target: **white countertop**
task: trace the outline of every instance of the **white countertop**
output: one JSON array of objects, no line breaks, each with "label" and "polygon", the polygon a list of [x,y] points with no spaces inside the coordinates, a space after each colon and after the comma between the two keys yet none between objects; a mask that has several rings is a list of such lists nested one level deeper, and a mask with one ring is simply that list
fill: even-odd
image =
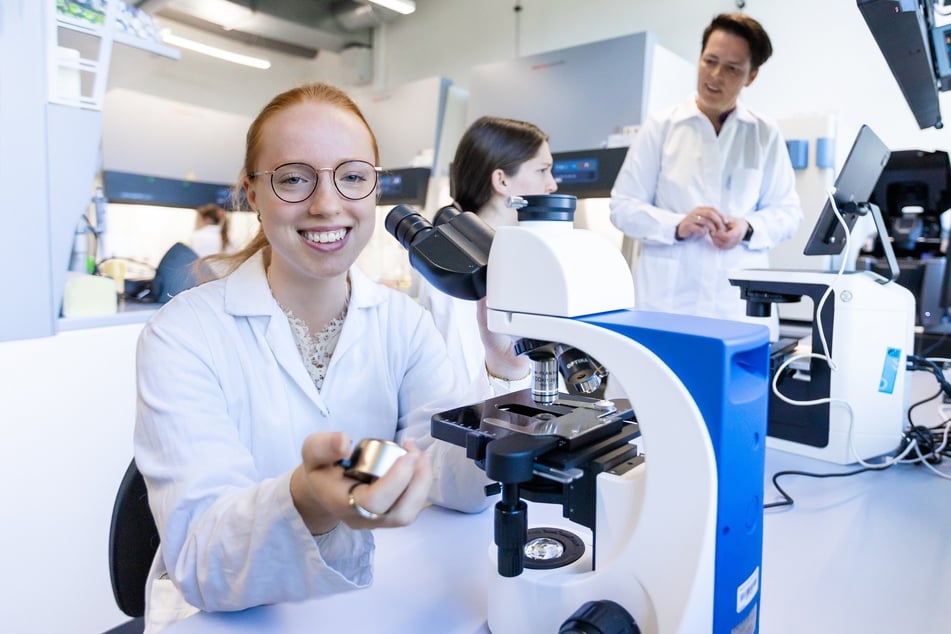
[{"label": "white countertop", "polygon": [[[921,468],[903,464],[884,471],[843,478],[784,477],[779,483],[795,500],[794,506],[765,512],[760,632],[764,634],[801,634],[805,632],[883,634],[946,634],[951,631],[951,620],[945,607],[951,597],[951,483]],[[374,585],[370,589],[298,603],[260,607],[236,613],[198,614],[168,629],[169,634],[256,632],[358,631],[362,634],[416,632],[465,633],[486,632],[486,585],[491,566],[488,551],[493,532],[493,510],[470,516],[430,507],[411,528],[378,530]],[[852,470],[843,467],[769,449],[767,453],[765,501],[779,498],[769,480],[781,468],[821,472]]]},{"label": "white countertop", "polygon": [[66,331],[105,327],[146,322],[162,304],[154,303],[143,303],[122,301],[119,305],[118,312],[111,314],[87,317],[62,317],[58,319],[58,332]]}]

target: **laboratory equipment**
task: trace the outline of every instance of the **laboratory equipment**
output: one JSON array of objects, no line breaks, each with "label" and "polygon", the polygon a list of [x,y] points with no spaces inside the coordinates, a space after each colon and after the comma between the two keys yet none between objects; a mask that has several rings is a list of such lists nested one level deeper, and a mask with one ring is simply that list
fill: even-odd
[{"label": "laboratory equipment", "polygon": [[580,199],[589,198],[610,198],[612,188],[629,149],[625,146],[561,152],[553,153],[552,175],[558,186],[558,193],[562,194],[573,195]]},{"label": "laboratory equipment", "polygon": [[[86,213],[82,215],[75,229],[73,248],[70,256],[69,271],[92,274],[96,270],[97,255],[101,258],[108,257],[105,241],[106,237],[106,200],[101,187],[97,187],[91,201],[94,208],[94,221],[90,221]],[[89,242],[90,236],[93,240],[94,245],[92,253],[89,250]]]},{"label": "laboratory equipment", "polygon": [[935,0],[856,0],[866,22],[921,129],[943,127],[938,93],[951,89],[951,24],[936,20],[936,6],[946,4]]},{"label": "laboratory equipment", "polygon": [[[485,295],[488,327],[496,333],[571,346],[601,360],[628,399],[608,400],[551,392],[551,359],[534,358],[534,387],[434,415],[433,436],[464,448],[502,493],[495,510],[495,544],[490,550],[488,624],[493,633],[553,632],[587,601],[614,601],[631,614],[644,634],[757,631],[762,538],[763,469],[767,395],[768,329],[752,324],[633,310],[633,285],[625,259],[597,233],[573,228],[571,196],[525,196],[517,225],[490,230],[474,213],[463,212],[435,227],[408,208],[395,207],[387,217],[386,229],[408,250],[414,267],[440,289]],[[456,270],[464,282],[450,289],[440,283]]]},{"label": "laboratory equipment", "polygon": [[[106,196],[109,202],[114,204],[153,205],[168,207],[195,208],[208,203],[214,203],[224,208],[231,208],[234,185],[226,183],[201,182],[194,179],[181,179],[165,178],[147,174],[140,174],[110,170],[103,170],[102,177]],[[244,200],[241,209],[248,208]]]},{"label": "laboratory equipment", "polygon": [[833,200],[827,202],[803,251],[807,255],[840,255],[847,245],[846,227],[854,227],[860,215],[871,214],[883,243],[888,277],[870,270],[846,272],[764,269],[749,269],[730,272],[731,283],[740,288],[749,315],[767,316],[774,303],[801,301],[806,296],[814,302],[811,337],[793,350],[780,349],[771,369],[773,390],[770,395],[767,445],[779,449],[845,465],[889,452],[899,447],[908,395],[905,359],[914,349],[915,299],[909,290],[894,282],[900,272],[878,207],[867,202],[890,153],[870,128],[862,126],[836,182]]},{"label": "laboratory equipment", "polygon": [[[951,163],[946,151],[901,150],[892,152],[869,199],[880,208],[888,232],[887,236],[896,255],[900,271],[897,282],[910,290],[916,298],[916,324],[926,333],[948,332],[951,327],[948,316],[948,308],[951,303],[951,291],[949,287],[948,252],[942,215],[951,208]],[[884,253],[881,238],[876,237],[871,245],[860,252],[856,267],[872,269],[882,274]]]},{"label": "laboratory equipment", "polygon": [[383,169],[379,177],[379,185],[380,191],[377,203],[380,206],[402,204],[409,204],[421,209],[425,208],[429,186],[431,169],[426,167],[408,167],[404,168]]},{"label": "laboratory equipment", "polygon": [[[469,123],[484,115],[499,116],[531,122],[549,134],[552,153],[602,147],[615,135],[642,123],[648,114],[677,104],[696,87],[696,65],[661,45],[655,33],[645,31],[569,47],[527,55],[518,55],[513,59],[474,66],[470,72],[467,116]],[[617,72],[617,60],[624,60],[624,72]]]}]

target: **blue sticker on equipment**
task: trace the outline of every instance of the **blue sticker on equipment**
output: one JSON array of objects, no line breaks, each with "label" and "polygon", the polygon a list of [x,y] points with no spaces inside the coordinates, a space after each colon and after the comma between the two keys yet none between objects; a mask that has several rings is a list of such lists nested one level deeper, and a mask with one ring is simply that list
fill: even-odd
[{"label": "blue sticker on equipment", "polygon": [[901,361],[901,350],[896,348],[888,348],[886,354],[882,373],[880,381],[879,392],[890,394],[893,393]]}]

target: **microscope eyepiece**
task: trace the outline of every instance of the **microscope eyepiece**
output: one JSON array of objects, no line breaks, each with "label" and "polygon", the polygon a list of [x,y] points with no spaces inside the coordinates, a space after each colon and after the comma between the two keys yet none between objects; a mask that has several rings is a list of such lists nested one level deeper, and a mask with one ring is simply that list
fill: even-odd
[{"label": "microscope eyepiece", "polygon": [[441,208],[435,213],[433,221],[433,226],[438,226],[451,220],[462,213],[459,208],[451,204]]},{"label": "microscope eyepiece", "polygon": [[433,225],[419,213],[404,205],[396,205],[387,215],[384,222],[385,229],[405,248],[409,249],[421,232],[428,232],[433,230]]},{"label": "microscope eyepiece", "polygon": [[474,213],[460,211],[454,207],[440,209],[436,226],[410,207],[399,205],[389,211],[384,222],[385,229],[407,250],[411,265],[436,288],[456,298],[467,300],[478,300],[486,296],[486,276],[488,256],[495,231]]}]

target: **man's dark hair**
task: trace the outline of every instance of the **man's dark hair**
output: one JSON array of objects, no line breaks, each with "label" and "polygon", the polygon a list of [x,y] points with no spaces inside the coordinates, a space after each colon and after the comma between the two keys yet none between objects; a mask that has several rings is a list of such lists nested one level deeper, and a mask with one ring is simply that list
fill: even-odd
[{"label": "man's dark hair", "polygon": [[743,13],[724,13],[716,16],[706,28],[703,33],[701,50],[705,49],[710,34],[717,30],[722,30],[747,40],[751,53],[751,70],[755,70],[768,60],[773,51],[770,39],[766,31],[759,22]]}]

